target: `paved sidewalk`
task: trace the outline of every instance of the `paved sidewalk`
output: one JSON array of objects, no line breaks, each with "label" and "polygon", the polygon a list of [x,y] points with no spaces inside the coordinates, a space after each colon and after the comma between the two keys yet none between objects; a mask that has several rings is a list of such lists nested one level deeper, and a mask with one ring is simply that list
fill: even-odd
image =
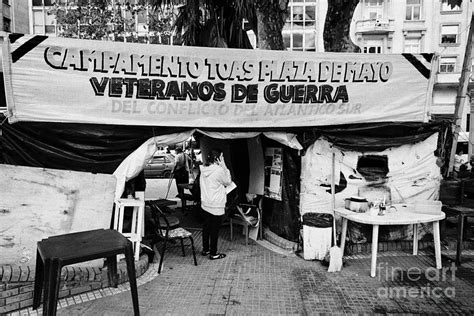
[{"label": "paved sidewalk", "polygon": [[[416,258],[407,251],[379,253],[380,275],[374,278],[369,277],[370,263],[370,254],[364,254],[348,257],[341,272],[331,273],[319,262],[306,261],[293,255],[283,255],[268,249],[254,242],[246,246],[242,236],[231,242],[227,228],[223,228],[219,249],[229,254],[225,259],[213,261],[199,255],[197,267],[193,265],[191,253],[183,258],[179,246],[169,252],[164,261],[164,268],[160,276],[156,274],[156,264],[152,265],[149,272],[140,280],[139,293],[141,315],[152,315],[263,314],[268,315],[329,313],[334,314],[373,313],[474,314],[474,251],[467,251],[464,257],[467,262],[455,270],[447,257],[443,256],[443,270],[434,270],[434,255],[430,250],[422,251]],[[119,289],[111,289],[109,294],[89,295],[89,301],[59,309],[57,315],[133,315],[130,293],[125,285]],[[201,231],[193,231],[198,252],[201,248]],[[454,258],[454,251],[449,255]],[[110,295],[114,291],[119,294]]]}]

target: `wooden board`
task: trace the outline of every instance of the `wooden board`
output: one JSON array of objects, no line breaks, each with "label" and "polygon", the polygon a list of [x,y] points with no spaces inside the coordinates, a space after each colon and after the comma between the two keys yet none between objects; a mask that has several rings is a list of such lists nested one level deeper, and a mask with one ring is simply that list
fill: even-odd
[{"label": "wooden board", "polygon": [[2,182],[3,188],[0,192],[0,264],[14,264],[31,265],[35,261],[37,241],[50,236],[72,232],[101,228],[110,228],[115,188],[115,176],[106,174],[95,174],[82,172],[6,165],[0,165],[0,178]]}]

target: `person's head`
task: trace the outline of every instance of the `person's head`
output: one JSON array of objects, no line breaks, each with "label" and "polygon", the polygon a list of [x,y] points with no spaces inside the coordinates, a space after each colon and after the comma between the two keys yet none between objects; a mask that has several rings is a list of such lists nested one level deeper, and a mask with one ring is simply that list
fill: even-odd
[{"label": "person's head", "polygon": [[210,165],[217,162],[217,160],[221,157],[223,153],[221,149],[212,149],[209,153],[207,157],[207,160],[206,165]]},{"label": "person's head", "polygon": [[181,147],[176,147],[175,151],[177,155],[178,154],[181,153],[183,151]]}]

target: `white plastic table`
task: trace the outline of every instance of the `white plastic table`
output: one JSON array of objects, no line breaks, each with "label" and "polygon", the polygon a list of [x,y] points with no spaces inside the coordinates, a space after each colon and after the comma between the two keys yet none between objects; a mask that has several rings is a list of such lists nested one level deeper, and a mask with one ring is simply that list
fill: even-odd
[{"label": "white plastic table", "polygon": [[436,266],[437,270],[442,268],[441,259],[440,237],[439,228],[439,221],[445,218],[445,213],[435,214],[437,215],[417,213],[410,206],[402,205],[396,205],[397,211],[390,212],[384,215],[370,215],[370,213],[358,213],[342,208],[337,208],[334,212],[343,218],[342,224],[341,249],[344,254],[345,241],[347,230],[347,224],[348,220],[359,223],[373,225],[372,237],[371,260],[371,267],[370,276],[375,278],[376,272],[376,264],[378,248],[378,234],[380,225],[413,225],[413,255],[417,255],[418,251],[418,224],[433,222],[433,231],[435,254]]}]

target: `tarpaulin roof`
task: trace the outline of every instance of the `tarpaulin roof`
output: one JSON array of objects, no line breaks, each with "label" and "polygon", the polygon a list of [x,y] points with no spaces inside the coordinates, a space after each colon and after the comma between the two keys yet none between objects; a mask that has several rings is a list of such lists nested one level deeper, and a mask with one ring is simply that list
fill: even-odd
[{"label": "tarpaulin roof", "polygon": [[[1,158],[3,163],[29,166],[44,167],[101,173],[113,173],[126,157],[151,138],[156,136],[189,131],[189,128],[177,128],[88,124],[51,123],[25,122],[11,124],[5,123],[1,126],[2,134],[0,140]],[[418,142],[425,139],[440,129],[443,125],[439,123],[389,123],[361,124],[346,126],[311,128],[286,129],[297,134],[301,144],[306,148],[322,135],[341,148],[363,151],[374,151],[399,146],[403,144]],[[266,129],[256,131],[240,129],[211,129],[212,132],[254,132],[269,131]]]},{"label": "tarpaulin roof", "polygon": [[179,133],[185,133],[189,135],[196,131],[214,138],[241,138],[254,137],[261,133],[267,137],[275,140],[292,148],[302,149],[294,134],[281,131],[257,130],[232,130],[228,129],[212,130],[198,130],[181,127],[182,128],[171,127],[123,126],[115,125],[25,122],[24,122],[12,124],[5,123],[1,126],[2,134],[0,138],[1,162],[8,164],[42,167],[99,173],[112,173],[116,170],[126,157],[139,148],[149,143],[162,139],[168,144],[173,144],[169,137],[157,137]]},{"label": "tarpaulin roof", "polygon": [[358,124],[320,127],[309,129],[302,132],[302,138],[301,143],[306,148],[315,142],[315,140],[322,136],[329,140],[334,145],[342,149],[358,151],[381,151],[391,147],[397,147],[405,144],[416,143],[424,140],[447,125],[447,122],[442,121],[423,123],[424,124],[407,122],[403,123],[390,122],[367,124]]}]

